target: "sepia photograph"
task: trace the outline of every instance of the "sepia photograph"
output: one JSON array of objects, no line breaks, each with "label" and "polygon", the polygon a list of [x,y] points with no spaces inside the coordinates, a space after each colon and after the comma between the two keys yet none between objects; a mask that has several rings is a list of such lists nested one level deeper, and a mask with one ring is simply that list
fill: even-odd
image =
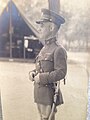
[{"label": "sepia photograph", "polygon": [[0,0],[0,120],[90,120],[90,4],[90,0]]}]

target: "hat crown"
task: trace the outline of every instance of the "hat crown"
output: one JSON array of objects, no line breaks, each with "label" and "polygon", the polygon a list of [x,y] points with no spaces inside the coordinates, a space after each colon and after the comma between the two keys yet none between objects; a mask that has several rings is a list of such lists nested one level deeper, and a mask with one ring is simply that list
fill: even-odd
[{"label": "hat crown", "polygon": [[61,16],[53,11],[47,9],[43,9],[40,11],[42,11],[44,19],[52,19],[52,23],[53,22],[58,25],[64,24],[65,23],[65,19]]}]

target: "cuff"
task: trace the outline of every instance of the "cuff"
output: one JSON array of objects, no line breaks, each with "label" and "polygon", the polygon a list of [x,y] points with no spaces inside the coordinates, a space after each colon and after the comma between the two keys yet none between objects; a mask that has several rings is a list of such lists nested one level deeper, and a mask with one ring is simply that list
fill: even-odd
[{"label": "cuff", "polygon": [[49,83],[48,79],[49,73],[48,72],[46,73],[40,73],[39,77],[40,81],[40,84],[48,84]]}]

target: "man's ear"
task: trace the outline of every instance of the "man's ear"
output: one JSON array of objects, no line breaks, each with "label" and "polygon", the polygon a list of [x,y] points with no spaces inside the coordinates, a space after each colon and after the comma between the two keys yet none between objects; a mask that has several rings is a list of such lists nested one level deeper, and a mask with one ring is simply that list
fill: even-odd
[{"label": "man's ear", "polygon": [[58,26],[54,24],[52,27],[51,25],[52,29],[51,27],[52,30],[51,31],[53,36],[55,36],[57,33],[60,27],[61,26]]},{"label": "man's ear", "polygon": [[50,27],[50,31],[53,31],[54,29],[54,24],[51,24]]}]

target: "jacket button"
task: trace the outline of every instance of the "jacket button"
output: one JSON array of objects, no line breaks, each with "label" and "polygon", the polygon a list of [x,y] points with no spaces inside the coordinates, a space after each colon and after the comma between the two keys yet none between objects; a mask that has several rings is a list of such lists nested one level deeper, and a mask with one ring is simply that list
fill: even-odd
[{"label": "jacket button", "polygon": [[44,59],[47,60],[47,58]]},{"label": "jacket button", "polygon": [[41,68],[40,70],[41,74],[43,71]]}]

